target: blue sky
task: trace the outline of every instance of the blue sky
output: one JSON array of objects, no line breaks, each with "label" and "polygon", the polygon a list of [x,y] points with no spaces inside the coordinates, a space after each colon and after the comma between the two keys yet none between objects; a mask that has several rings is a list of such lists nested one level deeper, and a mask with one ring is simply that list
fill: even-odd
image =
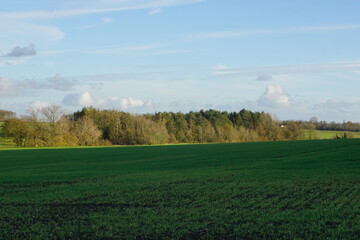
[{"label": "blue sky", "polygon": [[39,107],[49,104],[61,105],[66,111],[71,112],[86,106],[108,109],[115,109],[137,113],[161,111],[180,111],[185,112],[211,108],[220,110],[239,111],[244,108],[255,111],[264,111],[274,114],[280,119],[298,119],[307,120],[316,115],[320,120],[335,121],[347,120],[360,122],[360,14],[360,2],[355,0],[294,0],[290,1],[276,0],[241,1],[237,0],[70,0],[56,1],[34,0],[0,0],[0,109],[9,109],[23,115],[29,107]]}]

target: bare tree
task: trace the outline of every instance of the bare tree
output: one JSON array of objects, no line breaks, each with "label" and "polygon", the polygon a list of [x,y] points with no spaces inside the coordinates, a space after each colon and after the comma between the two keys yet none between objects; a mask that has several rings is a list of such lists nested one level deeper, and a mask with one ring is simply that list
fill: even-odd
[{"label": "bare tree", "polygon": [[61,134],[59,131],[59,123],[61,119],[64,115],[64,111],[62,110],[60,106],[54,105],[45,105],[47,106],[36,107],[32,107],[28,109],[29,116],[27,119],[29,123],[35,131],[34,139],[35,145],[40,146],[52,146],[57,145],[55,140],[57,136]]},{"label": "bare tree", "polygon": [[84,116],[75,122],[73,131],[78,139],[80,145],[83,146],[90,146],[97,145],[99,142],[100,138],[102,134],[101,132],[94,123],[92,119],[86,116]]},{"label": "bare tree", "polygon": [[55,128],[57,122],[61,119],[64,114],[64,112],[59,105],[50,105],[41,109],[41,112],[43,116],[45,121],[48,122],[51,128]]}]

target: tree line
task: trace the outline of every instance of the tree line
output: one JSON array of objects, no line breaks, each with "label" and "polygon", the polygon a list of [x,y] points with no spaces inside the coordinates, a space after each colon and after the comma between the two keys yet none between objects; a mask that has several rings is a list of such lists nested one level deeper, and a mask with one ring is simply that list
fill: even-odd
[{"label": "tree line", "polygon": [[223,142],[268,141],[303,139],[303,131],[298,125],[294,124],[286,128],[280,128],[279,123],[272,118],[268,113],[248,111],[244,109],[238,112],[231,112],[212,110],[185,113],[161,112],[151,114],[135,115],[125,112],[114,110],[102,110],[89,107],[83,109],[72,114],[65,114],[59,106],[48,106],[38,110],[31,110],[28,115],[20,119],[12,118],[6,120],[4,132],[8,137],[12,137],[15,143],[20,147],[49,146],[82,146],[105,145],[131,145],[177,143],[200,143]]},{"label": "tree line", "polygon": [[11,111],[5,110],[0,110],[0,121],[5,121],[9,119],[15,118],[16,117],[16,113]]},{"label": "tree line", "polygon": [[28,115],[19,119],[15,118],[7,118],[4,130],[5,135],[12,138],[18,146],[25,147],[66,146],[124,145],[140,145],[182,143],[242,142],[289,140],[297,140],[304,139],[304,129],[309,129],[309,137],[313,132],[313,137],[308,138],[316,138],[316,125],[311,122],[292,121],[280,122],[273,119],[270,114],[263,112],[254,112],[244,109],[238,112],[232,112],[213,110],[203,110],[196,112],[183,113],[179,112],[159,112],[151,114],[131,114],[126,112],[114,110],[104,110],[87,107],[71,114],[65,114],[59,106],[52,105],[36,110],[31,110]]},{"label": "tree line", "polygon": [[[307,138],[310,139],[315,139],[319,138],[318,136],[318,132],[315,130],[324,131],[335,131],[344,132],[336,134],[335,138],[351,138],[355,137],[354,132],[360,132],[360,123],[356,122],[347,121],[343,121],[342,123],[335,122],[333,121],[329,122],[323,121],[317,121],[317,118],[313,117],[308,121],[299,120],[297,121],[282,121],[282,124],[286,126],[290,124],[294,123],[300,126],[301,126],[302,129],[306,130],[308,134]],[[341,135],[343,136],[339,136],[339,134]]]},{"label": "tree line", "polygon": [[318,121],[316,117],[314,117],[310,119],[310,122],[314,124],[317,130],[322,130],[341,131],[348,131],[359,132],[360,130],[360,123],[353,122],[349,121],[343,121],[342,123],[338,123],[334,121],[329,122],[325,121]]}]

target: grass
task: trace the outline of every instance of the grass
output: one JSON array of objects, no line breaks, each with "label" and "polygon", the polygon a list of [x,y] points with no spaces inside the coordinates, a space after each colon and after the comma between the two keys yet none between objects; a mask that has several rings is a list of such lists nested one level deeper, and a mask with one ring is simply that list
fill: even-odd
[{"label": "grass", "polygon": [[0,121],[0,149],[3,148],[15,147],[15,143],[9,138],[7,138],[3,137],[3,127],[5,123]]},{"label": "grass", "polygon": [[[317,131],[322,139],[332,139],[336,137],[336,135],[341,136],[343,136],[344,132],[345,131],[319,131],[321,130]],[[355,137],[353,138],[360,138],[360,132],[346,132],[351,134]]]},{"label": "grass", "polygon": [[360,139],[337,140],[220,144],[181,145],[165,146],[52,149],[0,150],[0,239],[360,239]]},{"label": "grass", "polygon": [[[344,135],[344,131],[334,131],[320,130],[316,130],[317,137],[320,139],[333,139],[337,136],[336,135],[340,136],[340,137]],[[347,133],[353,136],[353,138],[360,138],[360,132],[351,132],[347,131]],[[306,129],[305,132],[305,139],[308,139],[309,133]]]}]

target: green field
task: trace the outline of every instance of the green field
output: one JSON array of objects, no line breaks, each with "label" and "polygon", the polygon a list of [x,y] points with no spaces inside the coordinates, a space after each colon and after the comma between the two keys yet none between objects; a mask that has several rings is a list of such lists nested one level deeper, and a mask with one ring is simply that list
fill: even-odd
[{"label": "green field", "polygon": [[[337,135],[340,137],[344,135],[344,131],[334,131],[320,130],[316,130],[316,134],[318,139],[332,139],[336,138],[336,134]],[[346,133],[353,138],[360,138],[360,132],[351,132],[347,131]],[[308,139],[309,137],[309,131],[307,130],[305,130],[305,139]]]},{"label": "green field", "polygon": [[297,141],[283,142],[180,145],[168,146],[46,149],[12,149],[0,150],[0,239],[360,239],[360,139]]},{"label": "green field", "polygon": [[[341,136],[343,136],[344,132],[342,131],[319,131],[321,130],[317,131],[318,132],[321,139],[332,139],[336,137],[336,135]],[[354,138],[360,138],[360,132],[347,132],[347,134],[352,134]]]}]

